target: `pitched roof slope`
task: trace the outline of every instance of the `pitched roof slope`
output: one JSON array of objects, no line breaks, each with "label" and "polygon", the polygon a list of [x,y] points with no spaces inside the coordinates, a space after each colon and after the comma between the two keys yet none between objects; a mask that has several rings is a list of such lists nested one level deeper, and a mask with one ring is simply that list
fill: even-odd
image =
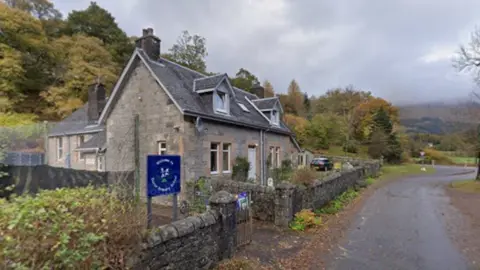
[{"label": "pitched roof slope", "polygon": [[105,131],[102,131],[95,134],[88,140],[83,143],[78,147],[77,146],[76,150],[81,150],[97,148],[104,148],[106,143],[106,135]]},{"label": "pitched roof slope", "polygon": [[[258,99],[257,96],[237,88],[233,87],[234,97],[230,96],[230,115],[223,115],[213,112],[212,98],[202,98],[202,95],[193,91],[194,81],[202,83],[204,87],[216,86],[225,75],[224,73],[217,76],[209,77],[162,58],[158,61],[151,61],[148,57],[141,49],[137,49],[139,53],[153,73],[163,84],[184,113],[197,115],[223,121],[225,121],[246,126],[253,126],[270,129],[271,131],[283,133],[293,134],[283,123],[279,127],[271,126],[268,120],[248,101],[244,98],[253,99]],[[250,112],[244,112],[238,103],[242,103]],[[205,78],[205,85],[203,83]]]},{"label": "pitched roof slope", "polygon": [[88,103],[85,103],[83,106],[75,111],[69,116],[63,120],[55,124],[49,131],[49,136],[58,136],[75,134],[90,133],[97,132],[103,130],[103,126],[92,125],[92,123],[89,123],[88,118],[87,111]]},{"label": "pitched roof slope", "polygon": [[277,103],[278,99],[277,97],[273,97],[271,98],[259,99],[253,100],[254,103],[260,110],[264,110],[273,109],[274,105]]}]

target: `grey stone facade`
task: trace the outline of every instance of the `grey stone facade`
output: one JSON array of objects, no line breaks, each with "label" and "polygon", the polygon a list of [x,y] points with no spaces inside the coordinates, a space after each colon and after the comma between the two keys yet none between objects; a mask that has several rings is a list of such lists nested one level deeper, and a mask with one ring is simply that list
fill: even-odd
[{"label": "grey stone facade", "polygon": [[107,140],[106,163],[107,171],[132,171],[135,169],[134,128],[134,120],[135,114],[139,114],[139,137],[140,169],[141,189],[140,194],[145,196],[146,162],[147,156],[151,154],[158,154],[158,147],[157,143],[162,141],[167,144],[167,154],[178,154],[183,156],[184,150],[183,135],[185,127],[182,115],[155,80],[144,64],[138,60],[136,66],[130,76],[126,81],[121,95],[106,121],[106,134]]},{"label": "grey stone facade", "polygon": [[[107,171],[127,171],[134,170],[134,115],[139,114],[139,138],[140,164],[141,194],[145,194],[146,164],[146,157],[150,154],[158,154],[158,142],[166,142],[167,154],[177,154],[182,156],[182,171],[181,176],[182,190],[185,190],[185,181],[195,180],[201,177],[211,177],[217,179],[231,179],[231,172],[236,156],[247,157],[248,146],[253,146],[257,147],[256,156],[256,174],[258,180],[261,172],[260,130],[205,120],[204,129],[201,133],[195,127],[195,118],[183,115],[156,81],[143,62],[137,61],[134,68],[129,77],[125,80],[121,95],[119,95],[115,105],[106,120],[106,133],[107,140],[106,163]],[[296,161],[298,151],[288,135],[281,135],[267,132],[265,139],[265,152],[267,156],[269,147],[273,146],[281,148],[281,159],[292,158]],[[219,143],[218,162],[219,172],[213,175],[210,171],[210,151],[211,143]],[[229,172],[223,172],[222,144],[230,144]],[[183,191],[179,200],[185,199]]]},{"label": "grey stone facade", "polygon": [[[97,170],[97,156],[94,151],[90,152],[80,155],[80,152],[74,150],[80,145],[80,141],[79,137],[83,136],[85,141],[89,140],[92,135],[90,134],[79,134],[77,135],[54,136],[48,137],[48,147],[47,151],[48,159],[48,165],[56,167],[60,167],[67,168],[67,164],[66,159],[68,154],[70,157],[70,168],[72,169],[93,171]],[[62,149],[63,155],[59,158],[58,156],[59,138],[61,138],[62,144]]]}]

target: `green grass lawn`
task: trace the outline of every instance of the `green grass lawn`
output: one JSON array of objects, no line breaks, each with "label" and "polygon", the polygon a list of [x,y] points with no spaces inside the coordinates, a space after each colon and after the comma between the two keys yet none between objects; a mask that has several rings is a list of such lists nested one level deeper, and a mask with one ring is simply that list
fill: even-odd
[{"label": "green grass lawn", "polygon": [[451,187],[455,189],[460,190],[466,192],[480,193],[480,181],[470,180],[466,180],[462,181],[455,181],[451,183]]},{"label": "green grass lawn", "polygon": [[327,150],[323,150],[319,151],[324,155],[337,156],[345,156],[345,155],[349,157],[361,157],[363,158],[368,157],[367,150],[367,148],[368,147],[360,145],[362,146],[358,146],[358,152],[356,153],[346,153],[344,152],[342,147],[340,146],[332,146]]},{"label": "green grass lawn", "polygon": [[471,164],[475,164],[475,158],[473,157],[461,157],[451,156],[450,158],[457,164],[466,164],[464,163]]},{"label": "green grass lawn", "polygon": [[425,174],[430,174],[435,172],[435,168],[434,168],[430,166],[425,166],[426,171],[421,170],[422,166],[419,164],[404,164],[400,165],[385,165],[383,166],[381,171],[382,173],[382,177],[389,177],[404,176],[408,175]]}]

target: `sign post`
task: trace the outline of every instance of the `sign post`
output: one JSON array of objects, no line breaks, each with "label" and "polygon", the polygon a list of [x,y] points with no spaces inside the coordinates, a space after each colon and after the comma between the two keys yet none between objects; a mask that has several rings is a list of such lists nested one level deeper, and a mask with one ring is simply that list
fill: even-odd
[{"label": "sign post", "polygon": [[152,197],[173,194],[173,211],[172,215],[173,221],[176,221],[178,209],[178,194],[181,188],[180,180],[181,178],[181,157],[178,155],[148,155],[147,159],[147,225],[150,229],[152,216]]}]

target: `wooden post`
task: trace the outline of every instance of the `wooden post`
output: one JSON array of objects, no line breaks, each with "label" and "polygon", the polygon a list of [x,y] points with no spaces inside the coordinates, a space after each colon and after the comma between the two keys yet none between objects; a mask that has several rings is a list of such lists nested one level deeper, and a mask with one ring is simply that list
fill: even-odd
[{"label": "wooden post", "polygon": [[139,140],[139,116],[140,115],[136,114],[134,120],[134,154],[135,174],[135,191],[136,197],[135,195],[136,202],[139,202],[140,198],[140,173],[139,169],[140,165],[140,161]]},{"label": "wooden post", "polygon": [[44,133],[45,131],[44,138],[44,150],[45,148],[44,157],[44,164],[46,164],[48,165],[49,146],[48,141],[49,137],[48,136],[48,121],[45,121],[43,122],[44,126]]}]

